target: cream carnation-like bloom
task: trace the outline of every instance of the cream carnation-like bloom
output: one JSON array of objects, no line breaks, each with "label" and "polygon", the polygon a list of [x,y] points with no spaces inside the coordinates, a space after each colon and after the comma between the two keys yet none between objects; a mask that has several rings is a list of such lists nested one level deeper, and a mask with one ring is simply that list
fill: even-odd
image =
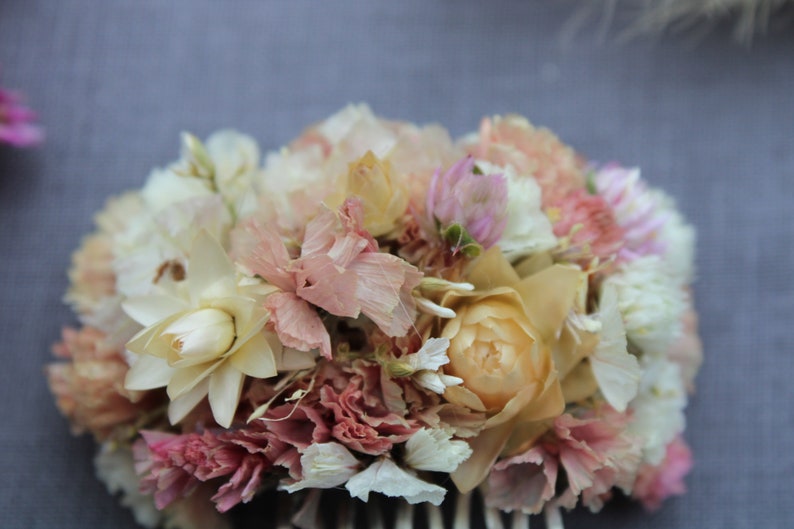
[{"label": "cream carnation-like bloom", "polygon": [[263,331],[268,314],[262,307],[261,285],[239,285],[233,264],[220,244],[203,230],[192,244],[185,280],[171,285],[173,292],[169,294],[151,295],[128,299],[122,306],[129,316],[145,327],[127,345],[128,350],[139,355],[126,376],[125,385],[126,389],[147,390],[166,386],[170,400],[169,419],[174,424],[180,421],[207,395],[216,422],[223,427],[230,427],[238,404],[245,376],[267,378],[277,374],[274,352]]}]

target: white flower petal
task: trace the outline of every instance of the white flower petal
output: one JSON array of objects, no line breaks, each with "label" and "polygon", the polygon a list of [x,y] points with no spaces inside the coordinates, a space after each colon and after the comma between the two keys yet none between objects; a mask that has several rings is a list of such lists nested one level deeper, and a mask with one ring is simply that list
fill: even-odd
[{"label": "white flower petal", "polygon": [[132,365],[126,375],[124,385],[126,389],[133,390],[146,390],[158,388],[166,386],[175,372],[174,368],[170,367],[166,360],[157,357],[146,355],[138,357],[134,364]]},{"label": "white flower petal", "polygon": [[217,423],[226,429],[231,425],[239,400],[242,388],[244,377],[243,373],[234,368],[230,362],[224,362],[220,367],[211,374],[209,378],[209,400],[213,415]]},{"label": "white flower petal", "polygon": [[355,474],[360,465],[357,459],[343,446],[337,443],[331,442],[327,443],[316,443],[309,445],[301,454],[301,465],[302,479],[292,484],[284,486],[283,489],[291,493],[307,488],[332,488],[344,483]]},{"label": "white flower petal", "polygon": [[631,400],[636,396],[641,375],[641,371],[636,357],[627,351],[627,340],[622,320],[617,303],[617,292],[614,286],[610,284],[605,284],[602,291],[599,309],[599,316],[601,324],[600,341],[590,359],[592,371],[602,393],[609,404],[618,411],[623,412]]},{"label": "white flower petal", "polygon": [[406,356],[405,360],[416,370],[424,370],[437,371],[438,368],[449,363],[449,359],[447,353],[450,343],[449,338],[428,338],[427,340],[417,352]]},{"label": "white flower petal", "polygon": [[467,441],[453,440],[451,435],[440,429],[422,429],[417,431],[406,443],[405,463],[415,469],[450,473],[455,471],[459,465],[471,455],[472,451]]},{"label": "white flower petal", "polygon": [[378,492],[390,497],[402,497],[410,503],[414,504],[424,502],[429,502],[439,506],[443,500],[446,490],[439,486],[424,481],[396,465],[391,459],[382,458],[348,480],[346,487],[352,496],[367,502],[370,492]]}]

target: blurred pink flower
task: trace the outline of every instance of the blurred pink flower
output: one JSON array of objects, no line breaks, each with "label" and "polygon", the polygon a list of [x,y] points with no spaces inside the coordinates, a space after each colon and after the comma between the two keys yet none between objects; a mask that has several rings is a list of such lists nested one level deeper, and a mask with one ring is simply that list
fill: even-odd
[{"label": "blurred pink flower", "polygon": [[652,194],[640,177],[639,169],[626,169],[614,163],[601,168],[596,174],[594,182],[599,193],[613,209],[617,222],[624,229],[625,245],[621,250],[621,257],[629,260],[640,256],[652,254],[664,255],[667,245],[657,234],[670,217],[670,212],[662,207],[657,196]]},{"label": "blurred pink flower", "polygon": [[[443,233],[454,225],[459,225],[484,249],[488,249],[499,241],[507,221],[506,207],[507,203],[507,183],[503,176],[498,174],[485,175],[475,172],[475,162],[473,156],[467,156],[456,163],[442,174],[440,169],[436,171],[430,183],[426,201],[426,209],[432,223],[436,224]],[[464,241],[450,241],[453,245],[453,250],[461,249],[465,252]]]},{"label": "blurred pink flower", "polygon": [[594,511],[599,511],[613,486],[617,486],[625,490],[631,489],[640,460],[640,441],[624,432],[628,417],[606,406],[597,415],[593,414],[580,418],[565,414],[556,418],[551,430],[545,434],[533,448],[526,452],[500,461],[495,464],[488,479],[488,490],[486,501],[489,505],[505,510],[521,510],[532,513],[540,513],[545,503],[554,498],[560,467],[565,472],[567,487],[554,502],[571,510],[581,498],[582,504]]},{"label": "blurred pink flower", "polygon": [[679,435],[667,446],[665,458],[659,466],[644,465],[640,468],[636,483],[634,485],[632,496],[641,501],[647,510],[654,510],[659,508],[663,500],[672,495],[684,494],[686,490],[684,479],[692,467],[692,454],[684,440]]},{"label": "blurred pink flower", "polygon": [[6,90],[0,87],[0,143],[5,143],[17,147],[27,147],[41,143],[44,138],[43,130],[33,123],[36,118],[36,114],[23,104],[23,98],[20,94]]},{"label": "blurred pink flower", "polygon": [[123,385],[128,366],[121,349],[105,342],[106,334],[94,328],[86,327],[79,330],[65,328],[62,332],[62,341],[53,346],[54,355],[69,361],[52,363],[46,367],[49,384],[59,409],[70,420],[74,434],[89,431],[99,439],[106,439],[118,428],[135,423],[142,411],[152,406],[154,394],[138,403],[141,393],[126,390]]},{"label": "blurred pink flower", "polygon": [[579,189],[570,193],[553,206],[547,209],[547,213],[552,221],[554,234],[560,238],[567,238],[562,248],[572,254],[574,260],[582,259],[586,260],[595,257],[606,260],[616,255],[622,249],[624,238],[624,231],[618,224],[611,208],[604,198],[598,195],[592,195],[585,189]]},{"label": "blurred pink flower", "polygon": [[533,177],[542,190],[542,204],[544,209],[554,204],[573,190],[584,187],[585,181],[583,169],[584,163],[571,147],[564,144],[549,129],[533,127],[525,118],[515,115],[482,119],[478,136],[464,145],[467,151],[477,157],[501,166],[512,165],[519,175]]},{"label": "blurred pink flower", "polygon": [[217,478],[229,477],[212,498],[220,512],[224,512],[241,502],[250,502],[260,485],[264,473],[270,470],[273,464],[265,454],[267,443],[251,444],[245,437],[246,432],[225,432],[218,435],[207,430],[202,434],[173,434],[156,431],[141,431],[142,439],[133,446],[136,463],[136,470],[141,477],[141,490],[153,494],[157,508],[162,509],[177,499],[189,495],[200,483]]}]

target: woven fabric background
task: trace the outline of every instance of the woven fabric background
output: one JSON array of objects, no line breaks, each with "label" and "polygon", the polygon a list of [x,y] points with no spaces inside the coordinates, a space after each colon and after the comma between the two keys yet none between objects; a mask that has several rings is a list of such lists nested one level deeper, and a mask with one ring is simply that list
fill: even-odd
[{"label": "woven fabric background", "polygon": [[[39,148],[22,152],[0,147],[0,413],[0,527],[11,529],[133,529],[134,521],[93,476],[91,439],[71,437],[66,422],[57,412],[41,371],[62,326],[76,322],[61,300],[71,253],[92,226],[92,216],[110,195],[141,185],[149,170],[178,156],[180,131],[189,130],[202,137],[218,128],[232,126],[255,136],[266,151],[279,147],[310,123],[326,117],[350,102],[368,101],[376,113],[390,118],[444,124],[456,136],[477,128],[481,116],[516,111],[545,126],[592,159],[640,166],[649,182],[670,192],[699,231],[698,278],[695,288],[707,358],[688,410],[687,436],[696,457],[686,496],[667,502],[661,511],[647,516],[638,505],[622,502],[596,517],[579,510],[565,517],[566,529],[783,528],[794,524],[794,354],[792,340],[794,308],[794,32],[758,39],[750,50],[736,45],[722,29],[696,42],[672,37],[621,44],[598,40],[593,30],[565,37],[563,29],[576,7],[573,3],[523,0],[275,1],[255,0],[1,0],[0,5],[0,61],[3,84],[25,90],[47,129],[47,142]],[[262,520],[247,519],[243,527],[268,527]]]}]

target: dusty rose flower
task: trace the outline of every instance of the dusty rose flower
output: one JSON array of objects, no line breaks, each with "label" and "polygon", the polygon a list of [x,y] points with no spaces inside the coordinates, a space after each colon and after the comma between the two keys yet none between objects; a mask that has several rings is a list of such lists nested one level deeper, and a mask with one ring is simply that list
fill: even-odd
[{"label": "dusty rose flower", "polygon": [[405,442],[419,429],[419,425],[409,422],[404,416],[404,410],[389,408],[388,391],[397,389],[377,364],[371,364],[364,362],[356,362],[346,380],[341,380],[339,386],[324,385],[320,390],[320,404],[333,412],[332,437],[350,449],[367,454],[376,455],[388,452],[394,444]]},{"label": "dusty rose flower", "polygon": [[463,491],[469,490],[484,479],[490,466],[503,450],[511,452],[519,449],[543,431],[538,422],[557,416],[563,412],[565,399],[560,381],[596,345],[590,337],[562,346],[563,326],[584,283],[583,274],[577,267],[554,265],[522,279],[496,247],[475,262],[466,279],[477,287],[473,292],[450,291],[441,303],[455,311],[456,317],[443,322],[439,336],[450,340],[448,355],[450,363],[442,369],[445,373],[463,379],[462,385],[448,387],[443,396],[451,402],[489,415],[484,431],[472,441],[473,455],[452,475],[456,485]]},{"label": "dusty rose flower", "polygon": [[71,421],[74,434],[89,431],[99,439],[104,439],[110,436],[119,428],[133,424],[144,409],[151,405],[151,398],[144,402],[136,403],[141,395],[137,392],[126,390],[123,384],[128,368],[122,349],[105,343],[105,333],[90,327],[85,327],[79,330],[64,328],[61,341],[53,346],[54,355],[69,361],[54,363],[47,366],[47,374],[51,390],[56,397],[59,409]]},{"label": "dusty rose flower", "polygon": [[686,490],[684,479],[692,467],[692,455],[690,449],[682,438],[678,436],[667,446],[665,458],[660,465],[654,466],[646,464],[641,466],[632,494],[635,499],[639,499],[648,510],[655,510],[659,508],[663,500],[672,495],[684,494]]},{"label": "dusty rose flower", "polygon": [[0,143],[5,143],[17,147],[27,147],[41,143],[45,137],[43,131],[39,126],[34,124],[36,114],[23,104],[22,95],[0,88]]},{"label": "dusty rose flower", "polygon": [[513,114],[504,117],[484,118],[478,136],[466,138],[463,146],[478,159],[483,159],[500,166],[512,165],[519,175],[531,176],[536,180],[542,191],[542,202],[544,208],[554,204],[570,192],[585,186],[584,163],[570,147],[564,144],[551,132],[544,128],[535,128],[524,118]]},{"label": "dusty rose flower", "polygon": [[535,446],[523,453],[497,462],[489,475],[486,502],[490,505],[507,511],[518,510],[529,513],[539,513],[545,504],[554,498],[561,469],[565,473],[567,486],[554,502],[571,510],[581,497],[582,503],[593,511],[599,511],[614,485],[620,487],[627,492],[631,490],[640,460],[640,440],[624,432],[628,417],[607,407],[596,413],[590,413],[579,419],[566,413],[555,419],[551,430],[542,436]]},{"label": "dusty rose flower", "polygon": [[562,248],[573,260],[589,261],[593,256],[606,260],[616,255],[624,244],[624,231],[618,224],[611,208],[601,196],[589,194],[586,189],[579,189],[566,196],[549,208],[547,212],[553,223],[554,234],[560,238],[565,238]]},{"label": "dusty rose flower", "polygon": [[250,501],[260,486],[264,473],[271,469],[272,463],[264,453],[265,443],[250,450],[238,432],[216,434],[206,430],[203,434],[188,434],[180,435],[154,431],[143,431],[141,440],[134,447],[136,470],[141,476],[141,490],[153,494],[158,508],[162,509],[179,498],[189,495],[200,483],[219,478],[227,478],[212,498],[220,512],[225,512],[238,503]]}]

